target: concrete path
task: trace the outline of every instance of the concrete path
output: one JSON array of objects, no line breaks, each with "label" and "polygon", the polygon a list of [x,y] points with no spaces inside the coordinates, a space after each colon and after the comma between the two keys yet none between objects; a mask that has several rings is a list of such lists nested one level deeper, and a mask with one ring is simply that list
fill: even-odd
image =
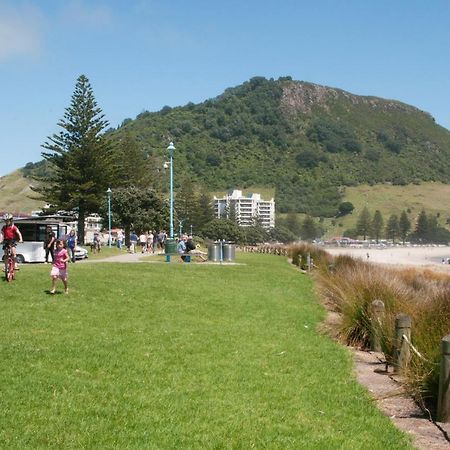
[{"label": "concrete path", "polygon": [[[145,253],[143,254],[140,252],[132,254],[133,253],[123,252],[122,254],[105,258],[93,259],[88,258],[83,260],[77,261],[76,264],[80,263],[84,264],[91,263],[106,263],[104,262],[113,263],[156,263],[158,264],[163,263],[167,263],[160,258],[165,256],[163,253],[151,254],[153,253]],[[186,264],[214,265],[241,265],[240,263],[230,262],[222,262],[204,261],[206,262],[198,261],[194,261]],[[171,258],[178,263],[179,257],[176,255],[172,255]]]},{"label": "concrete path", "polygon": [[[107,257],[106,258],[90,259],[89,258],[76,262],[79,263],[89,263],[110,262],[115,263],[117,262],[124,263],[153,262],[154,263],[162,261],[155,259],[160,254],[154,254],[148,253],[142,254],[141,252],[133,253],[125,252],[118,255]],[[148,258],[154,256],[155,260]],[[164,256],[162,254],[159,256]]]}]

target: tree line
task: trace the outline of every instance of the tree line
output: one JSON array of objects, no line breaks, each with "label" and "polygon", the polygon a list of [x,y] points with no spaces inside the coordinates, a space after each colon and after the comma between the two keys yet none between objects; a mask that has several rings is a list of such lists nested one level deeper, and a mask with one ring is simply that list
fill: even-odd
[{"label": "tree line", "polygon": [[[107,209],[106,191],[111,187],[113,198],[113,225],[123,227],[127,232],[133,227],[138,230],[166,229],[169,215],[167,187],[168,174],[164,172],[164,157],[145,145],[146,139],[124,131],[119,136],[113,135],[108,128],[109,124],[96,102],[90,82],[84,74],[77,79],[71,102],[58,124],[60,131],[48,137],[43,146],[43,159],[52,169],[37,177],[41,183],[34,189],[41,199],[52,205],[57,210],[71,211],[77,216],[80,242],[84,242],[84,224],[87,214],[102,212],[106,219]],[[297,221],[295,212],[288,213],[286,218],[279,220],[275,229],[265,230],[258,222],[257,217],[253,226],[242,229],[233,220],[216,218],[211,198],[206,187],[194,183],[187,168],[191,167],[185,153],[176,154],[176,164],[180,169],[175,180],[175,229],[192,230],[198,235],[213,239],[222,238],[249,243],[264,242],[270,240],[288,242],[298,239],[311,240],[323,234],[323,227],[308,214],[301,224]],[[350,237],[369,237],[378,240],[384,237],[393,241],[408,239],[422,243],[450,241],[448,231],[439,225],[436,217],[421,211],[413,230],[406,212],[391,215],[385,224],[381,211],[376,211],[372,216],[366,208],[360,214],[356,228],[345,233]],[[337,132],[327,124],[317,122],[314,126],[314,136],[323,140],[335,136]],[[245,89],[255,90],[263,81],[255,78]],[[339,207],[339,214],[344,215],[350,211],[344,201]],[[322,196],[318,203],[323,205],[328,196]],[[351,137],[348,131],[342,138],[348,141]],[[301,184],[296,178],[290,185]],[[159,136],[158,140],[168,140],[166,136]],[[270,120],[266,117],[261,119],[261,123]],[[309,182],[307,188],[311,189]]]},{"label": "tree line", "polygon": [[[124,228],[127,241],[132,229],[139,231],[167,229],[169,218],[169,207],[167,199],[167,174],[163,171],[164,163],[162,158],[144,150],[141,144],[130,134],[125,133],[119,140],[113,140],[106,131],[109,124],[96,102],[90,82],[84,74],[77,79],[70,106],[66,108],[63,118],[57,123],[61,130],[50,136],[42,146],[46,150],[41,153],[45,161],[53,169],[34,176],[41,182],[34,189],[38,196],[52,206],[48,212],[64,210],[77,216],[79,241],[85,242],[84,227],[86,215],[99,212],[108,222],[107,190],[111,188],[112,202],[112,226]],[[284,242],[293,240],[294,236],[286,229],[265,230],[256,219],[254,226],[242,228],[233,220],[216,218],[211,197],[205,186],[198,188],[184,172],[180,171],[175,188],[176,193],[174,207],[174,229],[180,233],[195,231],[196,235],[212,239],[225,239],[245,243],[265,242],[270,239],[280,239]],[[185,163],[182,157],[176,162],[181,165]]]},{"label": "tree line", "polygon": [[433,243],[448,244],[450,241],[450,232],[438,223],[439,215],[428,213],[424,210],[421,211],[413,223],[408,216],[407,211],[403,210],[400,214],[392,214],[385,220],[381,212],[377,209],[372,215],[369,211],[368,207],[364,207],[358,217],[355,228],[346,230],[344,235],[352,238],[373,239],[378,243],[382,238],[395,242],[400,241],[404,243],[407,241],[424,244]]}]

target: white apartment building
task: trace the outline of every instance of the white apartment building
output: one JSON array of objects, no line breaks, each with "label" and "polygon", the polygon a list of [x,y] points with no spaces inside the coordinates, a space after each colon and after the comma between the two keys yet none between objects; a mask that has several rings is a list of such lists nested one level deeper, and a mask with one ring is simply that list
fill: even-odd
[{"label": "white apartment building", "polygon": [[275,227],[275,203],[273,197],[270,201],[262,200],[260,194],[252,193],[247,196],[243,196],[241,190],[234,190],[228,192],[224,197],[220,198],[214,197],[214,205],[216,218],[229,218],[234,217],[237,223],[241,226],[249,226],[253,225],[256,218],[260,221],[263,227],[267,229]]}]

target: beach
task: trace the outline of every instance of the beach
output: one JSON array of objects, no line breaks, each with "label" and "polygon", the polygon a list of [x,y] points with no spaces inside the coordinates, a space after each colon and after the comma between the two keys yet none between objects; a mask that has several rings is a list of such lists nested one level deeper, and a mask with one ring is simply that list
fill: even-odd
[{"label": "beach", "polygon": [[443,264],[442,260],[446,261],[450,256],[450,246],[419,246],[415,247],[386,247],[382,248],[372,247],[364,248],[342,247],[325,247],[325,250],[332,255],[341,255],[345,254],[369,262],[399,266],[419,266],[448,271],[450,274],[450,264]]}]

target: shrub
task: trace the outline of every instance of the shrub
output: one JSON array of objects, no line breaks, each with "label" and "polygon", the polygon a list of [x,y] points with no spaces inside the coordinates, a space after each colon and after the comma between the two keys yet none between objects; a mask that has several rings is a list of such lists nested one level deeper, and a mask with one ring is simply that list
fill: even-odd
[{"label": "shrub", "polygon": [[[394,360],[395,336],[395,319],[400,312],[410,316],[412,320],[412,338],[414,346],[418,348],[421,356],[411,351],[411,360],[408,368],[404,374],[407,385],[417,400],[423,403],[429,400],[436,402],[438,394],[440,343],[450,328],[450,276],[443,274],[437,274],[430,271],[419,272],[414,269],[397,270],[366,263],[348,256],[339,256],[334,258],[330,269],[319,271],[318,276],[319,291],[324,301],[336,311],[342,314],[342,320],[337,334],[344,343],[363,348],[369,348],[371,337],[376,331],[380,331],[382,348],[387,362],[392,364]],[[374,322],[371,316],[371,308],[373,300],[382,300],[385,306],[385,315],[381,324]]]}]

